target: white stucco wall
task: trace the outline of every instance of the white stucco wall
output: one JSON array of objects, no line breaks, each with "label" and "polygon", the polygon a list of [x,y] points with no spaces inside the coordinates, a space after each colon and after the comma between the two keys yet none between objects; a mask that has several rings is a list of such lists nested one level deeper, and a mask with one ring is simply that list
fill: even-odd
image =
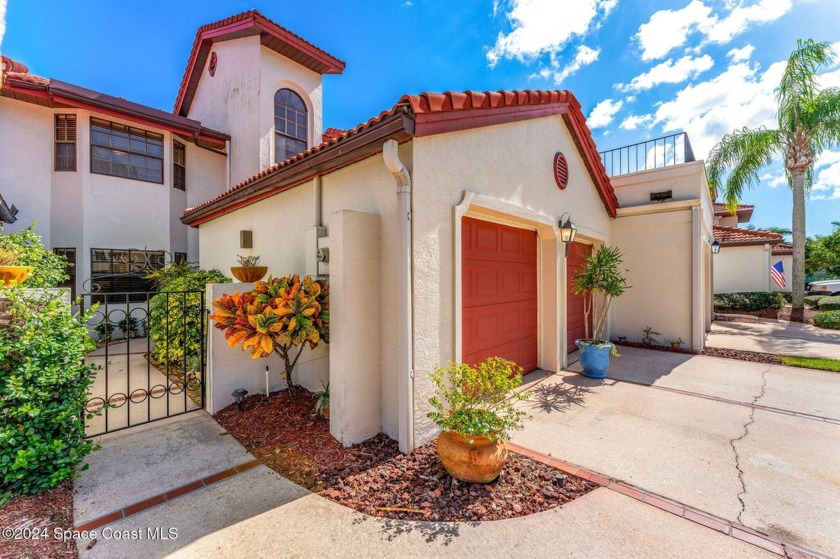
[{"label": "white stucco wall", "polygon": [[214,44],[213,50],[217,55],[217,68],[214,76],[210,76],[207,68],[210,60],[208,56],[190,107],[189,118],[199,120],[204,126],[227,133],[231,136],[230,164],[231,184],[235,184],[257,173],[260,169],[259,153],[260,137],[259,119],[260,111],[260,49],[259,35],[229,40]]},{"label": "white stucco wall", "polygon": [[770,287],[768,258],[769,245],[753,245],[744,247],[732,246],[721,246],[719,253],[715,255],[714,270],[714,293],[725,293],[755,291],[768,291]]},{"label": "white stucco wall", "polygon": [[4,225],[4,232],[16,232],[38,222],[37,230],[46,244],[50,247],[50,235],[51,187],[53,166],[54,111],[36,105],[0,97],[0,192],[9,205],[15,205],[19,210],[16,223]]},{"label": "white stucco wall", "polygon": [[[413,183],[414,287],[415,333],[414,337],[415,401],[415,425],[417,441],[420,445],[435,435],[436,428],[426,415],[430,408],[428,402],[434,389],[428,374],[436,365],[455,360],[460,351],[460,334],[457,330],[455,317],[458,312],[456,297],[460,280],[456,272],[455,237],[460,234],[460,224],[456,223],[455,210],[468,191],[502,203],[532,216],[507,219],[515,225],[537,228],[532,222],[542,219],[548,224],[554,224],[564,212],[570,212],[581,240],[587,238],[594,242],[610,240],[610,219],[561,117],[556,116],[414,139]],[[539,357],[541,367],[556,371],[566,352],[559,354],[560,332],[565,333],[565,305],[564,262],[556,240],[541,241],[538,262],[538,298],[541,311]],[[553,158],[557,151],[564,152],[569,162],[569,186],[562,192],[553,179]]]},{"label": "white stucco wall", "polygon": [[701,188],[705,183],[704,161],[696,161],[678,165],[612,177],[611,182],[615,191],[621,207],[627,207],[651,204],[650,193],[662,192],[670,190],[672,194],[672,198],[664,202],[693,200],[702,198]]}]

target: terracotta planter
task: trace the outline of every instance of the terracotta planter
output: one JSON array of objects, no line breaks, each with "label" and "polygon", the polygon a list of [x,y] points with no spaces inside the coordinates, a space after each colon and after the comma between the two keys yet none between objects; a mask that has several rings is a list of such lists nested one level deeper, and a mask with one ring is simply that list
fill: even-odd
[{"label": "terracotta planter", "polygon": [[330,410],[329,406],[325,406],[322,410],[322,416],[325,420],[329,420],[330,416]]},{"label": "terracotta planter", "polygon": [[7,286],[13,282],[17,283],[21,283],[25,281],[33,271],[33,267],[29,266],[0,266],[0,282]]},{"label": "terracotta planter", "polygon": [[469,483],[489,483],[498,477],[507,461],[507,449],[506,442],[502,440],[493,440],[485,436],[466,436],[450,431],[443,431],[437,439],[437,451],[442,464],[450,475],[459,480]]},{"label": "terracotta planter", "polygon": [[231,267],[230,269],[233,276],[240,281],[246,283],[252,283],[261,280],[266,274],[268,270],[268,266],[256,266],[254,267]]}]

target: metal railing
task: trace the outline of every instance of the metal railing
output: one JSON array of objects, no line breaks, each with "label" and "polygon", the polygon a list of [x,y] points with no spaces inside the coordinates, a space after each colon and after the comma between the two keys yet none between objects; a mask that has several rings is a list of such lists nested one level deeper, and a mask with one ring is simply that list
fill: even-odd
[{"label": "metal railing", "polygon": [[609,177],[611,177],[676,165],[696,160],[687,133],[679,133],[605,151],[599,154]]}]

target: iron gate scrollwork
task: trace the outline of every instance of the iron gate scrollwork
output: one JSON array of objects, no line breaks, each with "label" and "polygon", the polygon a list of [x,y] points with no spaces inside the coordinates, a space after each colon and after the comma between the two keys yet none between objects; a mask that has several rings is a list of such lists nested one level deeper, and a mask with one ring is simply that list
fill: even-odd
[{"label": "iron gate scrollwork", "polygon": [[[86,404],[86,431],[88,436],[95,436],[199,410],[204,407],[205,392],[204,387],[207,312],[204,291],[136,291],[114,292],[89,281],[85,285],[88,291],[77,299],[82,315],[93,308],[93,315],[87,324],[91,337],[97,341],[97,347],[88,354],[86,361],[98,365],[98,370]],[[126,276],[145,277],[149,271],[146,263],[141,263],[125,273],[101,274],[96,279],[104,279],[105,285],[119,285]]]}]

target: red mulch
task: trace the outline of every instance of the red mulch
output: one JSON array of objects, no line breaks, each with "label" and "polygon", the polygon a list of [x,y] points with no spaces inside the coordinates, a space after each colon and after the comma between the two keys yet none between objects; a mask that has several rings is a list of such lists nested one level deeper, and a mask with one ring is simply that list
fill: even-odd
[{"label": "red mulch", "polygon": [[665,345],[648,344],[636,342],[622,342],[612,341],[615,345],[660,351],[674,353],[679,353],[696,355],[699,352],[686,348],[675,349]]},{"label": "red mulch", "polygon": [[[73,538],[63,541],[52,538],[54,529],[73,530],[73,486],[70,480],[54,488],[36,495],[26,495],[13,497],[0,508],[0,529],[23,528],[28,529],[16,534],[17,537],[28,536],[23,539],[9,539],[0,536],[0,559],[28,558],[47,559],[58,558],[65,559],[78,557],[76,544]],[[45,529],[47,534],[42,534]]]},{"label": "red mulch", "polygon": [[445,521],[479,521],[518,517],[556,507],[583,495],[598,486],[575,476],[563,475],[557,470],[523,456],[510,452],[508,463],[498,479],[487,485],[467,484],[454,480],[439,463],[434,442],[424,446],[409,455],[401,455],[395,441],[382,434],[346,449],[329,434],[328,422],[316,416],[313,409],[316,397],[305,390],[297,388],[292,391],[283,391],[269,396],[257,395],[247,398],[242,412],[234,405],[220,411],[215,418],[224,428],[267,466],[293,481],[341,504],[374,516],[398,519]]},{"label": "red mulch", "polygon": [[[724,314],[733,314],[748,315],[762,318],[775,319],[785,321],[791,321],[792,308],[789,304],[780,309],[771,308],[752,311],[741,310],[719,311]],[[805,308],[803,319],[797,321],[809,324],[813,324],[813,318],[819,311],[813,308]],[[716,317],[715,320],[721,320]]]},{"label": "red mulch", "polygon": [[747,323],[752,323],[752,324],[761,322],[756,318],[748,317],[728,316],[724,316],[716,314],[714,320],[718,322],[724,322]]},{"label": "red mulch", "polygon": [[781,365],[784,363],[777,355],[766,353],[732,349],[707,347],[703,350],[702,355],[740,360],[744,361],[770,364]]}]

